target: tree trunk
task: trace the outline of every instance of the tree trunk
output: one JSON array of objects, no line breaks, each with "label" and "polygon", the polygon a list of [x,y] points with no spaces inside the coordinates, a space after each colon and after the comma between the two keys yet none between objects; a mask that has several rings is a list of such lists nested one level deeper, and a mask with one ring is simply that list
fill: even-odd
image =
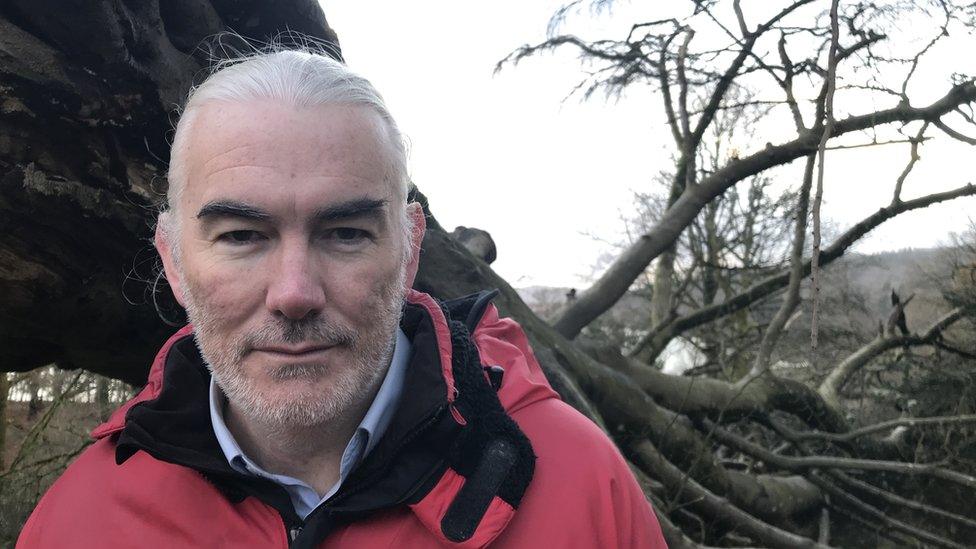
[{"label": "tree trunk", "polygon": [[27,380],[27,386],[29,394],[28,410],[27,419],[32,421],[40,412],[43,408],[43,402],[40,393],[41,388],[39,376],[40,372],[35,370],[29,373]]},{"label": "tree trunk", "polygon": [[673,247],[663,253],[657,260],[654,272],[650,328],[660,325],[666,321],[670,315],[673,301],[676,251]]},{"label": "tree trunk", "polygon": [[109,380],[103,376],[97,376],[95,380],[95,393],[94,404],[96,408],[96,412],[101,422],[109,418],[108,417],[111,411],[109,396]]},{"label": "tree trunk", "polygon": [[7,406],[10,386],[9,381],[9,374],[0,371],[0,471],[5,470],[5,452],[6,448],[7,418]]}]

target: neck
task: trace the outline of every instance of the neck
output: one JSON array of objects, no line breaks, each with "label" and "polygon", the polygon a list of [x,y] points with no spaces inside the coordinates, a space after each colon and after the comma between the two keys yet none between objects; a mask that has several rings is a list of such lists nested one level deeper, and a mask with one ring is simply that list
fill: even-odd
[{"label": "neck", "polygon": [[343,452],[376,395],[378,388],[377,383],[361,400],[340,415],[320,424],[308,426],[292,426],[270,425],[245,414],[229,400],[225,401],[224,417],[227,427],[245,454],[267,472],[294,477],[310,485],[321,495],[327,493],[340,478],[340,464]]}]

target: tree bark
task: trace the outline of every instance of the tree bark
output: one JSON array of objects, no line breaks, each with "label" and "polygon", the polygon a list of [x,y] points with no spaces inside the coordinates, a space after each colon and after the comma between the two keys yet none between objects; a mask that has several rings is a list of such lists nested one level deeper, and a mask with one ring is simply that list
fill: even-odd
[{"label": "tree bark", "polygon": [[95,380],[95,394],[94,403],[97,414],[101,421],[107,420],[112,410],[110,406],[109,395],[109,380],[103,376],[97,376]]},{"label": "tree bark", "polygon": [[5,461],[6,439],[8,418],[7,417],[7,409],[10,385],[8,373],[0,372],[0,471],[5,470]]}]

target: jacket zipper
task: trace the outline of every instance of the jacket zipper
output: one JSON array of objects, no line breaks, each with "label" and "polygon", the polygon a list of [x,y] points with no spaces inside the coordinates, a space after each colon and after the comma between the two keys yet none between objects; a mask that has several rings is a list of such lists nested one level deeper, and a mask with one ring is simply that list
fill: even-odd
[{"label": "jacket zipper", "polygon": [[289,528],[286,526],[288,534],[289,546],[293,543],[298,536],[302,530],[302,526],[298,526]]},{"label": "jacket zipper", "polygon": [[[301,533],[309,518],[313,518],[325,509],[330,508],[336,503],[346,499],[350,496],[366,489],[382,477],[389,465],[389,464],[372,477],[353,487],[337,499],[324,504],[316,509],[302,522],[296,525],[289,525],[288,521],[282,515],[282,522],[286,532],[289,547],[293,546],[295,541]],[[408,444],[439,419],[446,407],[440,407],[424,421],[411,430],[398,445],[393,453],[394,457]],[[430,475],[428,474],[410,489],[407,497],[428,479]],[[394,506],[401,504],[405,499],[394,503]],[[431,471],[437,470],[440,464]]]},{"label": "jacket zipper", "polygon": [[[411,442],[431,425],[437,421],[444,412],[447,406],[440,406],[434,413],[408,433],[396,448],[392,454],[395,458],[403,448]],[[384,475],[391,465],[392,461],[385,464],[384,468],[379,471],[370,478],[351,488],[339,497],[326,504],[330,507],[368,488]],[[394,503],[395,506],[403,502],[402,501]],[[415,485],[410,491],[417,489]]]}]

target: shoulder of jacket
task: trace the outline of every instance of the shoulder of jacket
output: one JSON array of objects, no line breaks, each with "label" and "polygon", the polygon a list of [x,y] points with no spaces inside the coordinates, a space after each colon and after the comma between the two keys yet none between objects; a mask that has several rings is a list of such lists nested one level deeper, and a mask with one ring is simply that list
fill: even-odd
[{"label": "shoulder of jacket", "polygon": [[114,445],[110,439],[99,439],[83,451],[65,470],[47,490],[31,513],[20,534],[17,548],[52,547],[65,542],[80,531],[84,532],[91,523],[104,516],[103,502],[108,498],[106,484],[111,484],[110,466],[114,466]]},{"label": "shoulder of jacket", "polygon": [[[222,495],[215,486],[194,470],[158,460],[143,451],[138,451],[121,464],[116,464],[114,436],[98,440],[83,452],[45,494],[23,528],[17,544],[18,549],[42,549],[68,547],[124,548],[140,546],[163,547],[202,546],[264,547],[279,545],[285,541],[281,520],[277,513],[252,497],[235,505]],[[227,528],[207,528],[216,524]]]},{"label": "shoulder of jacket", "polygon": [[187,468],[160,461],[142,452],[138,452],[120,465],[116,463],[114,436],[97,440],[82,452],[45,493],[27,521],[21,534],[21,541],[42,534],[46,539],[59,532],[58,536],[71,536],[96,531],[100,523],[112,521],[119,518],[120,513],[143,512],[158,505],[179,505],[178,498],[208,499],[207,492],[219,495],[215,488],[198,473]]},{"label": "shoulder of jacket", "polygon": [[[531,441],[537,456],[535,476],[516,518],[501,547],[522,547],[525,540],[535,536],[539,545],[585,547],[663,548],[658,523],[646,498],[623,457],[612,440],[590,420],[562,401],[549,398],[529,405],[512,415]],[[544,536],[537,536],[538,531],[549,532]]]},{"label": "shoulder of jacket", "polygon": [[586,471],[615,472],[622,467],[630,473],[617,447],[603,430],[571,406],[558,399],[546,399],[535,402],[516,411],[512,415],[532,442],[538,456],[545,456],[559,463],[561,468],[572,470],[583,475]]}]

